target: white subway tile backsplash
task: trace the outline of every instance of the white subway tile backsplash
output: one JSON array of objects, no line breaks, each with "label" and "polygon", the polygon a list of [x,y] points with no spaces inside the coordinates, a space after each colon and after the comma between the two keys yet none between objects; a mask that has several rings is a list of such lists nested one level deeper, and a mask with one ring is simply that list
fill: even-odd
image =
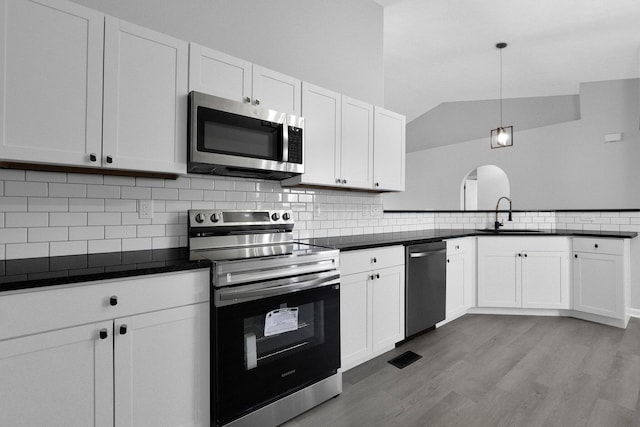
[{"label": "white subway tile backsplash", "polygon": [[132,199],[147,200],[151,199],[151,188],[145,187],[136,187],[123,186],[121,189],[121,199]]},{"label": "white subway tile backsplash", "polygon": [[136,177],[136,186],[139,187],[164,187],[165,185],[165,180],[163,179],[148,178],[142,177]]},{"label": "white subway tile backsplash", "polygon": [[82,226],[87,225],[87,213],[81,212],[68,212],[63,213],[49,213],[49,226]]},{"label": "white subway tile backsplash", "polygon": [[151,238],[132,238],[128,239],[122,239],[122,251],[126,251],[147,250],[152,249],[152,242]]},{"label": "white subway tile backsplash", "polygon": [[164,182],[164,186],[167,188],[171,188],[186,189],[190,188],[190,178],[184,177],[178,177],[178,178],[174,180],[170,179],[165,179]]},{"label": "white subway tile backsplash", "polygon": [[6,181],[5,185],[4,192],[6,196],[37,196],[44,197],[48,196],[48,184],[43,182],[15,181]]},{"label": "white subway tile backsplash", "polygon": [[[144,218],[140,218],[139,213],[135,212],[136,213],[132,213],[124,212],[121,216],[122,225],[129,225],[148,224],[152,224],[152,219]],[[154,217],[156,215],[154,212]],[[155,208],[155,201],[154,206]]]},{"label": "white subway tile backsplash", "polygon": [[88,240],[105,239],[105,226],[82,226],[80,227],[69,227],[69,240]]},{"label": "white subway tile backsplash", "polygon": [[6,258],[5,251],[5,244],[0,244],[0,260],[1,260]]},{"label": "white subway tile backsplash", "polygon": [[168,188],[151,188],[151,198],[153,199],[176,200],[178,200],[178,189]]},{"label": "white subway tile backsplash", "polygon": [[191,207],[191,202],[187,201],[166,201],[165,211],[168,212],[185,212],[193,207]]},{"label": "white subway tile backsplash", "polygon": [[110,199],[105,199],[105,212],[137,212],[137,201],[135,200]]},{"label": "white subway tile backsplash", "polygon": [[167,248],[176,247],[180,245],[180,238],[176,236],[172,236],[168,237],[152,237],[152,249],[162,249]]},{"label": "white subway tile backsplash", "polygon": [[65,241],[69,241],[69,236],[68,227],[32,227],[28,229],[28,242],[44,242]]},{"label": "white subway tile backsplash", "polygon": [[63,212],[68,211],[68,198],[55,198],[33,197],[28,197],[28,211],[33,212]]},{"label": "white subway tile backsplash", "polygon": [[122,245],[120,239],[107,239],[103,240],[88,240],[88,253],[118,252],[122,250]]},{"label": "white subway tile backsplash", "polygon": [[87,241],[68,241],[66,242],[50,242],[50,256],[61,256],[81,254],[87,254]]},{"label": "white subway tile backsplash", "polygon": [[67,183],[91,184],[103,184],[104,180],[103,175],[95,174],[76,174],[70,173],[67,177]]},{"label": "white subway tile backsplash", "polygon": [[225,199],[225,191],[217,190],[211,191],[205,190],[204,193],[204,200],[207,201],[224,201]]},{"label": "white subway tile backsplash", "polygon": [[111,185],[87,185],[87,197],[92,198],[102,198],[106,199],[111,198],[120,198],[120,187]]},{"label": "white subway tile backsplash", "polygon": [[5,244],[12,243],[20,243],[27,242],[27,228],[5,228],[0,230],[0,242]]},{"label": "white subway tile backsplash", "polygon": [[202,201],[204,197],[203,194],[203,190],[181,189],[179,189],[178,199],[181,200],[187,200]]},{"label": "white subway tile backsplash", "polygon": [[24,181],[25,179],[25,171],[21,170],[10,169],[6,169],[0,168],[0,180],[5,181]]},{"label": "white subway tile backsplash", "polygon": [[104,226],[104,238],[109,239],[116,239],[133,238],[137,237],[137,227],[134,225],[126,225],[122,226]]},{"label": "white subway tile backsplash", "polygon": [[105,175],[103,184],[107,185],[122,186],[135,186],[136,182],[136,178],[127,176],[119,176]]},{"label": "white subway tile backsplash", "polygon": [[122,214],[114,212],[102,212],[98,213],[90,212],[88,215],[88,225],[121,225],[122,219]]},{"label": "white subway tile backsplash", "polygon": [[4,196],[0,198],[0,206],[4,212],[27,212],[27,197],[8,197]]},{"label": "white subway tile backsplash", "polygon": [[190,180],[190,188],[192,189],[213,190],[214,188],[214,181],[210,179],[192,178]]},{"label": "white subway tile backsplash", "polygon": [[26,181],[36,181],[50,183],[63,183],[67,182],[67,174],[63,173],[52,172],[40,171],[31,171],[27,170],[26,173]]},{"label": "white subway tile backsplash", "polygon": [[84,184],[53,183],[49,183],[49,195],[52,197],[75,197],[82,198],[86,197],[86,185]]},{"label": "white subway tile backsplash", "polygon": [[69,201],[69,212],[104,212],[104,207],[105,203],[104,199],[82,199],[71,198]]},{"label": "white subway tile backsplash", "polygon": [[13,212],[6,212],[4,219],[4,226],[8,228],[17,227],[47,227],[49,224],[49,214],[45,212],[30,213],[20,212],[21,213]]},{"label": "white subway tile backsplash", "polygon": [[165,235],[165,225],[137,225],[137,237],[159,237]]},{"label": "white subway tile backsplash", "polygon": [[15,259],[39,257],[45,257],[49,256],[49,243],[9,243],[5,245],[6,251],[5,259]]}]

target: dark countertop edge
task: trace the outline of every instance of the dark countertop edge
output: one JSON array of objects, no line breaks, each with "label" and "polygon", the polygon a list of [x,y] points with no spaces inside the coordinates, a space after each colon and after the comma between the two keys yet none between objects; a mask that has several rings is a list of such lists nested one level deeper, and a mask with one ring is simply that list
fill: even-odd
[{"label": "dark countertop edge", "polygon": [[3,292],[24,290],[38,288],[44,288],[52,286],[72,284],[86,282],[91,282],[121,278],[132,278],[138,276],[191,270],[211,267],[211,263],[205,260],[195,261],[185,261],[179,263],[152,267],[125,269],[116,271],[82,274],[70,276],[64,276],[20,281],[4,283],[0,283],[0,297]]},{"label": "dark countertop edge", "polygon": [[[435,242],[455,238],[485,236],[513,237],[524,236],[530,237],[541,236],[591,237],[602,238],[635,238],[639,234],[635,232],[597,231],[585,230],[550,230],[526,232],[506,233],[495,233],[488,231],[466,230],[452,230],[440,229],[440,232],[436,231],[433,236],[419,236],[411,237],[406,235],[407,232],[374,234],[357,236],[364,241],[356,242],[335,243],[331,244],[322,242],[322,240],[333,238],[326,238],[310,239],[309,243],[316,245],[329,247],[343,251],[349,251],[388,246],[401,245],[406,246],[416,244]],[[366,236],[378,236],[377,238],[373,237],[371,241],[366,241]]]},{"label": "dark countertop edge", "polygon": [[[640,212],[640,209],[533,209],[531,210],[512,210],[512,212],[520,213],[521,212]],[[383,210],[383,213],[495,213],[495,210],[471,210],[467,211],[463,210]],[[499,212],[508,212],[508,210],[500,209]]]}]

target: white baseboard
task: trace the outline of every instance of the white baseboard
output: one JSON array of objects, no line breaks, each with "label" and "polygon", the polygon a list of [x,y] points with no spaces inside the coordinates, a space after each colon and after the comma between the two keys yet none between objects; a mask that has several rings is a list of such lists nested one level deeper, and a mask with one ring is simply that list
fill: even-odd
[{"label": "white baseboard", "polygon": [[628,312],[631,317],[640,318],[640,309],[630,308]]}]

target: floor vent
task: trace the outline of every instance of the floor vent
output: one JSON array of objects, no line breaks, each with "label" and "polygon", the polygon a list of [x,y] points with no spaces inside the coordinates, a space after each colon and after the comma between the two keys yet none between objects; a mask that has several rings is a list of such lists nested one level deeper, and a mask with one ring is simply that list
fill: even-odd
[{"label": "floor vent", "polygon": [[388,361],[389,363],[398,368],[402,369],[416,361],[420,359],[422,356],[415,353],[411,351],[408,351]]}]

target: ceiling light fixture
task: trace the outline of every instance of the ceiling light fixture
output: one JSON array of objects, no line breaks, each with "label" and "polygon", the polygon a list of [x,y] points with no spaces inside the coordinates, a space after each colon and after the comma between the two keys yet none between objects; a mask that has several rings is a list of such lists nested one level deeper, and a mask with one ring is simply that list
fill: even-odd
[{"label": "ceiling light fixture", "polygon": [[500,51],[500,121],[500,125],[497,129],[492,129],[490,134],[491,148],[500,148],[514,145],[513,144],[513,126],[504,127],[502,123],[502,111],[503,113],[502,100],[502,50],[507,47],[507,43],[502,42],[495,45]]}]

